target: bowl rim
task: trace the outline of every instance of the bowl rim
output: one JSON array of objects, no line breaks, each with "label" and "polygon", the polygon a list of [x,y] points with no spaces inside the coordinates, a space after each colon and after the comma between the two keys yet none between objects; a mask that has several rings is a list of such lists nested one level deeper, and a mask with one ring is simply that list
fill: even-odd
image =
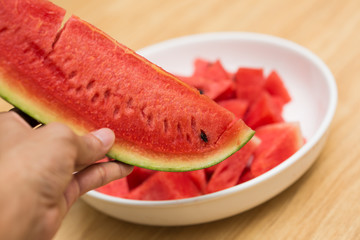
[{"label": "bowl rim", "polygon": [[160,49],[164,49],[175,46],[198,43],[206,41],[237,40],[243,40],[271,44],[289,50],[298,54],[312,62],[322,73],[327,84],[329,92],[329,100],[327,110],[323,120],[313,136],[305,143],[303,147],[290,157],[280,164],[272,169],[257,177],[248,181],[223,190],[195,197],[172,200],[158,200],[154,201],[146,200],[137,200],[121,198],[104,194],[93,190],[84,194],[90,197],[113,203],[129,206],[154,207],[158,206],[167,207],[192,204],[196,202],[201,202],[213,200],[228,195],[243,191],[259,184],[273,177],[288,168],[307,153],[317,144],[324,135],[330,126],[336,111],[338,96],[336,83],[335,79],[327,65],[316,55],[308,49],[296,43],[286,39],[270,35],[260,33],[244,32],[212,32],[210,33],[203,33],[183,36],[167,40],[148,46],[137,51],[141,55],[146,55]]}]

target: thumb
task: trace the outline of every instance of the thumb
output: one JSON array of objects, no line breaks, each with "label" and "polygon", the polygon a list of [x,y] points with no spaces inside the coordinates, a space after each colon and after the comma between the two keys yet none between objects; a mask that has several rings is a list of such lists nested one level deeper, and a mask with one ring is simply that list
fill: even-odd
[{"label": "thumb", "polygon": [[95,162],[103,158],[104,158],[105,154],[109,151],[113,144],[115,140],[115,134],[111,129],[107,128],[100,129],[80,137],[79,136],[79,141],[78,152],[76,162],[76,169],[78,170]]}]

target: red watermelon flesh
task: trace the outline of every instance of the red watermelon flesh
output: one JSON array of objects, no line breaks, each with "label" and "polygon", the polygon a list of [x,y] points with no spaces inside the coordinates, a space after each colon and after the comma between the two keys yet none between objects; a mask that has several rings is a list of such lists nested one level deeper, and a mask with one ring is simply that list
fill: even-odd
[{"label": "red watermelon flesh", "polygon": [[113,158],[139,167],[170,171],[187,171],[203,168],[216,164],[237,150],[250,139],[254,132],[241,121],[236,121],[232,113],[219,106],[207,97],[201,95],[194,89],[114,40],[98,29],[86,22],[74,16],[69,19],[63,28],[59,30],[65,11],[46,1],[40,0],[20,0],[16,1],[2,1],[0,11],[0,96],[41,122],[48,123],[56,121],[64,123],[81,135],[98,128],[108,127],[115,131],[116,142],[108,155]]},{"label": "red watermelon flesh", "polygon": [[265,81],[264,88],[274,97],[280,98],[283,103],[287,103],[291,101],[291,99],[290,95],[281,78],[276,71],[272,71],[268,76]]},{"label": "red watermelon flesh", "polygon": [[139,186],[130,192],[126,197],[130,199],[143,200],[171,200],[185,198],[193,197],[201,195],[200,191],[194,182],[190,179],[189,175],[185,172],[174,173],[170,172],[156,172],[144,182]]},{"label": "red watermelon flesh", "polygon": [[262,91],[259,97],[252,104],[249,109],[244,118],[245,122],[251,127],[255,129],[261,126],[268,124],[280,122],[284,121],[282,117],[282,107],[271,95],[264,91]]},{"label": "red watermelon flesh", "polygon": [[135,166],[132,172],[126,177],[127,179],[128,185],[130,190],[134,189],[135,188],[156,172],[156,171],[148,169],[137,167]]},{"label": "red watermelon flesh", "polygon": [[186,172],[189,176],[190,178],[200,191],[201,193],[205,193],[207,184],[206,174],[204,169],[199,169],[201,170],[198,170]]},{"label": "red watermelon flesh", "polygon": [[212,175],[218,166],[220,164],[217,164],[212,166],[208,168],[206,168],[204,169],[206,174],[206,179],[209,180],[210,180]]},{"label": "red watermelon flesh", "polygon": [[207,193],[210,193],[218,191],[234,186],[238,183],[240,177],[243,171],[248,165],[248,164],[251,159],[252,155],[257,147],[260,143],[260,140],[254,138],[247,143],[244,147],[228,158],[222,162],[218,164],[207,186]]},{"label": "red watermelon flesh", "polygon": [[230,75],[224,68],[220,60],[216,60],[215,62],[210,62],[199,58],[197,59],[196,59],[194,64],[195,68],[193,76],[205,78],[207,81],[211,81],[216,82],[222,81],[225,79],[230,79]]},{"label": "red watermelon flesh", "polygon": [[190,85],[196,88],[203,94],[215,100],[224,99],[228,99],[234,95],[234,84],[231,79],[230,75],[223,67],[220,61],[218,60],[214,62],[209,62],[202,59],[196,59],[194,65],[195,67],[193,76],[187,77],[180,77],[181,80]]},{"label": "red watermelon flesh", "polygon": [[239,68],[236,73],[235,75],[236,93],[236,97],[250,102],[250,103],[257,99],[260,94],[263,90],[264,82],[264,78],[263,69],[253,68]]},{"label": "red watermelon flesh", "polygon": [[304,144],[304,140],[301,133],[300,127],[298,123],[290,122],[284,123],[278,123],[266,125],[257,129],[256,136],[260,138],[261,142],[260,146],[256,149],[253,161],[250,168],[253,176],[258,176],[273,168],[288,158],[301,148]]},{"label": "red watermelon flesh", "polygon": [[218,101],[218,104],[223,107],[230,111],[239,119],[243,119],[244,116],[248,108],[249,103],[247,101],[239,99],[230,99],[226,100]]},{"label": "red watermelon flesh", "polygon": [[235,98],[236,94],[235,89],[236,89],[234,81],[225,81],[224,88],[220,94],[218,94],[218,96],[214,98],[214,101],[219,102],[217,101],[228,100]]},{"label": "red watermelon flesh", "polygon": [[240,184],[248,181],[254,178],[255,177],[252,173],[250,169],[250,167],[246,167],[242,173],[237,184]]},{"label": "red watermelon flesh", "polygon": [[126,197],[129,193],[129,189],[128,185],[127,180],[126,178],[123,178],[116,180],[109,183],[103,186],[96,189],[96,191],[109,195],[117,197]]}]

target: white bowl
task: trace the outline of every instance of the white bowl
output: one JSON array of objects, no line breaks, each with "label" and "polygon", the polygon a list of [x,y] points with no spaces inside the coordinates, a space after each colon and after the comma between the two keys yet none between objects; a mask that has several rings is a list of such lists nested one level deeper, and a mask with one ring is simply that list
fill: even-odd
[{"label": "white bowl", "polygon": [[214,193],[192,198],[176,200],[160,201],[143,201],[123,199],[106,195],[95,191],[91,191],[84,195],[83,199],[93,207],[113,217],[131,222],[150,225],[171,226],[197,224],[225,218],[237,214],[254,207],[270,199],[291,185],[313,164],[323,147],[327,137],[328,129],[335,112],[337,101],[337,90],[335,80],[327,67],[318,57],[308,50],[290,41],[266,35],[250,33],[215,33],[187,36],[163,42],[138,51],[142,55],[173,74],[190,75],[193,70],[193,60],[198,57],[210,60],[220,59],[228,71],[235,71],[239,66],[258,67],[263,68],[267,71],[274,69],[280,74],[289,90],[293,101],[284,108],[285,119],[289,121],[299,121],[303,133],[307,140],[306,144],[291,157],[273,169],[258,177],[242,184]]}]

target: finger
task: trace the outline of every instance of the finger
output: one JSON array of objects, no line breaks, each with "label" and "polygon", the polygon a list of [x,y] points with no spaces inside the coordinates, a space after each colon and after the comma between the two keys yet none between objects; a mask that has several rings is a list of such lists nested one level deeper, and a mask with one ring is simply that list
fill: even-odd
[{"label": "finger", "polygon": [[48,140],[43,147],[43,151],[52,153],[52,158],[65,164],[67,163],[72,165],[72,171],[78,171],[98,160],[102,159],[112,146],[115,138],[114,134],[110,129],[104,128],[82,136],[76,135],[70,128],[63,124],[59,123],[50,123],[36,130],[38,138],[43,139],[48,139]]},{"label": "finger", "polygon": [[110,182],[124,177],[130,174],[134,167],[120,162],[107,162],[105,163],[98,163],[94,164],[75,174],[66,191],[65,192],[65,198],[69,207],[83,194],[91,190],[102,186]]},{"label": "finger", "polygon": [[80,137],[79,142],[79,149],[78,156],[76,162],[76,168],[77,170],[89,165],[105,157],[105,154],[109,151],[115,140],[115,136],[112,130],[107,128],[103,128],[96,131],[90,133],[84,136]]},{"label": "finger", "polygon": [[23,120],[33,128],[39,125],[41,123],[39,122],[33,118],[31,117],[30,116],[19,109],[17,108],[13,108],[9,111],[17,113]]},{"label": "finger", "polygon": [[11,146],[19,142],[25,138],[30,134],[32,129],[31,128],[19,115],[14,112],[4,112],[0,114],[0,146],[0,151],[7,149]]}]

